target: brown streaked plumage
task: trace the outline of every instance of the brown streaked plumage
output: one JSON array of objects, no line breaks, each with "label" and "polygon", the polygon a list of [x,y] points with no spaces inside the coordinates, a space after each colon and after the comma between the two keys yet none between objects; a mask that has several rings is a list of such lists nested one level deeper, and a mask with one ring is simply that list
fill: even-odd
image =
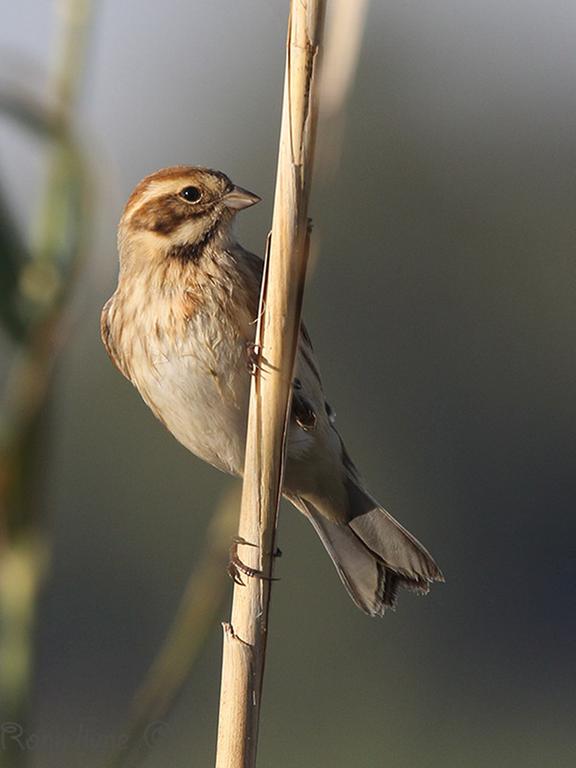
[{"label": "brown streaked plumage", "polygon": [[[136,186],[126,205],[118,231],[120,270],[117,290],[104,307],[101,324],[104,347],[120,371],[136,386],[148,406],[185,447],[223,471],[242,474],[249,388],[247,347],[253,340],[263,262],[237,243],[231,230],[236,211],[258,202],[258,197],[234,185],[222,172],[182,165],[151,174]],[[354,602],[369,615],[382,615],[387,607],[395,605],[398,586],[426,593],[432,581],[442,580],[441,573],[424,547],[381,507],[367,491],[336,430],[334,413],[325,399],[310,339],[303,327],[297,361],[284,487],[284,494],[309,518],[322,540]]]}]

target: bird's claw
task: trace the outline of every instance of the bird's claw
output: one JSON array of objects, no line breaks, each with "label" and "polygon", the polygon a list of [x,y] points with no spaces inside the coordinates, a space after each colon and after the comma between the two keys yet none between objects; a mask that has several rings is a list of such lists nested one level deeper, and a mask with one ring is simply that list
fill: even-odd
[{"label": "bird's claw", "polygon": [[246,343],[247,355],[247,365],[248,371],[251,376],[255,376],[261,369],[261,358],[262,348],[260,344],[251,341]]},{"label": "bird's claw", "polygon": [[[243,537],[237,536],[233,538],[230,550],[230,558],[227,571],[234,583],[242,586],[246,585],[242,578],[243,575],[268,581],[275,581],[279,579],[266,575],[262,570],[250,567],[241,560],[238,554],[238,547],[241,545],[246,546],[257,547],[257,545],[244,539]],[[274,557],[280,557],[282,553],[279,548],[276,548],[273,554]]]}]

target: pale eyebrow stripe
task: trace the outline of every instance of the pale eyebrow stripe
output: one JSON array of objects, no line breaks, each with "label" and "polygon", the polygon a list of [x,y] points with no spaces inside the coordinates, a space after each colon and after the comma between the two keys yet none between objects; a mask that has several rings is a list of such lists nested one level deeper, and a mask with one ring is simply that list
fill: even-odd
[{"label": "pale eyebrow stripe", "polygon": [[155,180],[150,182],[146,190],[125,212],[126,215],[131,215],[141,207],[153,199],[162,195],[174,192],[178,185],[183,184],[187,181],[187,177],[183,176],[162,180]]}]

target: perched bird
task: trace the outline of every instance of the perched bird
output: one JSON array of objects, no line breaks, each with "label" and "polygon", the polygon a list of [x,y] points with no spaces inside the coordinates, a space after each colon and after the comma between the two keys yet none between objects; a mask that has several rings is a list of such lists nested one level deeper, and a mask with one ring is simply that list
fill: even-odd
[{"label": "perched bird", "polygon": [[[237,212],[258,202],[259,197],[233,184],[224,173],[204,168],[180,166],[157,171],[139,183],[127,201],[119,226],[118,243],[120,266],[117,290],[104,306],[101,321],[102,339],[112,361],[137,390],[159,420],[190,451],[221,470],[241,476],[243,469],[250,381],[247,350],[254,337],[263,262],[236,242],[232,225]],[[329,553],[344,584],[354,602],[369,615],[382,615],[387,607],[394,606],[399,585],[425,594],[433,581],[442,581],[442,574],[426,549],[376,502],[365,487],[336,429],[333,411],[325,400],[318,368],[308,333],[302,328],[296,365],[283,494],[308,517]]]}]

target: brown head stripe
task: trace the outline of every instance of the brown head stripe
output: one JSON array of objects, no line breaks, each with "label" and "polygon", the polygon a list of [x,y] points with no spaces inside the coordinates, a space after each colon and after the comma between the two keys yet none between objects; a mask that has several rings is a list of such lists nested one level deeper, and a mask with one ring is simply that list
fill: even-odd
[{"label": "brown head stripe", "polygon": [[149,175],[139,182],[134,189],[127,202],[124,210],[126,213],[147,189],[151,183],[174,180],[180,177],[185,185],[187,181],[192,184],[195,176],[199,173],[205,173],[213,176],[226,182],[228,187],[231,189],[233,185],[225,174],[219,171],[213,169],[191,166],[181,165],[166,168]]},{"label": "brown head stripe", "polygon": [[136,210],[129,221],[135,229],[142,229],[156,232],[164,235],[168,235],[179,227],[184,221],[205,216],[205,207],[194,209],[178,200],[173,194],[169,193],[154,198],[145,203]]}]

